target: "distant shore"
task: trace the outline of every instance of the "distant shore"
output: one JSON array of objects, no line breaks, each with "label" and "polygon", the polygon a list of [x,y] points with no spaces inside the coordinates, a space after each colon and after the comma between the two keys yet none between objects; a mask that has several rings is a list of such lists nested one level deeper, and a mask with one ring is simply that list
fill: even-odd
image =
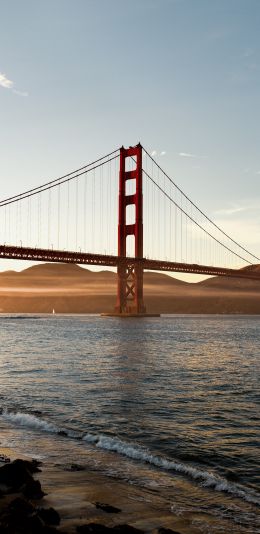
[{"label": "distant shore", "polygon": [[[54,308],[56,313],[71,313],[76,314],[112,312],[115,306],[117,285],[115,273],[110,271],[91,271],[75,265],[59,264],[43,264],[31,267],[20,272],[10,271],[0,273],[0,313],[44,313],[51,314]],[[153,314],[251,314],[256,315],[260,314],[260,282],[253,280],[213,277],[198,283],[188,283],[162,273],[146,272],[144,276],[144,298],[147,312]]]}]

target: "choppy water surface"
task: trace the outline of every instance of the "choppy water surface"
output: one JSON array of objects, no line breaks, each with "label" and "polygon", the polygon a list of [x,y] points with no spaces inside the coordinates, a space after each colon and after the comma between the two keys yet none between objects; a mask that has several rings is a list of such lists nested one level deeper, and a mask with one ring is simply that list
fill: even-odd
[{"label": "choppy water surface", "polygon": [[[78,461],[95,469],[159,493],[175,514],[195,513],[194,523],[204,532],[259,533],[258,517],[260,501],[259,418],[259,388],[260,316],[171,316],[159,318],[123,320],[90,316],[11,316],[1,315],[0,320],[0,445],[12,445],[21,452],[41,457],[46,461],[64,464]],[[204,516],[211,516],[210,528]]]}]

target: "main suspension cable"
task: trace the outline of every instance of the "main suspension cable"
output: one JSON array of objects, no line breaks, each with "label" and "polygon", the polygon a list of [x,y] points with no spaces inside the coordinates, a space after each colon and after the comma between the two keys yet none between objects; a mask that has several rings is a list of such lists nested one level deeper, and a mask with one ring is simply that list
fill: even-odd
[{"label": "main suspension cable", "polygon": [[169,176],[146,150],[143,146],[143,148],[144,152],[148,155],[151,160],[155,163],[160,170],[165,176],[192,205],[194,207],[219,231],[226,237],[242,250],[252,257],[259,261],[260,261],[260,258],[255,255],[249,251],[244,247],[241,245],[230,236],[209,217],[193,202]]},{"label": "main suspension cable", "polygon": [[197,225],[200,229],[215,241],[231,253],[238,257],[240,259],[244,261],[253,265],[253,263],[239,255],[215,237],[202,226],[192,217],[182,208],[181,208],[169,194],[165,192],[161,186],[143,169],[144,174],[148,177],[159,190],[180,210],[181,214],[182,213],[191,221]]},{"label": "main suspension cable", "polygon": [[13,203],[18,202],[24,199],[54,188],[60,185],[62,185],[80,176],[100,167],[105,164],[118,158],[120,156],[116,155],[98,164],[94,165],[89,168],[85,168],[89,166],[85,166],[83,171],[78,173],[71,176],[72,173],[63,177],[69,176],[67,179],[60,178],[42,186],[41,188],[36,188],[32,190],[16,196],[9,199],[3,200],[0,204],[0,208]]},{"label": "main suspension cable", "polygon": [[[54,184],[58,183],[64,183],[67,181],[66,178],[72,177],[71,179],[75,178],[80,175],[85,173],[83,172],[75,176],[71,176],[77,174],[84,169],[88,169],[88,168],[93,166],[106,159],[101,165],[107,163],[107,161],[112,161],[107,159],[111,156],[117,153],[121,149],[116,149],[105,156],[101,157],[94,161],[64,175],[60,177],[45,183],[40,186],[34,188],[26,191],[17,195],[4,199],[0,202],[0,206],[9,204],[16,200],[21,200],[28,197],[32,193],[36,194],[41,192],[47,189]],[[117,157],[119,156],[114,156]]]}]

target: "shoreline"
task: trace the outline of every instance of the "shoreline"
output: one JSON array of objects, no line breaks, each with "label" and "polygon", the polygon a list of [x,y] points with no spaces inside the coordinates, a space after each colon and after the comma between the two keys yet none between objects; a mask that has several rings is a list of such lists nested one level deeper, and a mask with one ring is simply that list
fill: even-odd
[{"label": "shoreline", "polygon": [[[249,312],[247,313],[241,312],[212,312],[208,311],[207,313],[201,312],[179,312],[168,312],[155,314],[135,315],[134,318],[144,318],[164,319],[178,317],[182,318],[191,317],[197,318],[210,317],[232,317],[236,318],[249,317],[260,317],[260,312],[253,313]],[[58,311],[53,314],[53,312],[29,312],[25,311],[15,312],[6,312],[0,311],[0,317],[19,317],[23,316],[34,317],[70,317],[90,317],[97,318],[97,317],[105,319],[108,318],[121,318],[120,315],[98,312],[58,312]]]},{"label": "shoreline", "polygon": [[[84,468],[71,463],[71,470],[57,465],[53,465],[43,462],[40,466],[40,472],[33,477],[40,481],[43,492],[47,494],[41,499],[39,505],[44,508],[54,508],[60,516],[61,522],[58,531],[63,533],[72,534],[77,532],[77,527],[94,523],[103,525],[110,528],[120,525],[127,525],[145,533],[154,534],[168,532],[174,532],[174,534],[198,534],[202,532],[192,524],[193,518],[191,514],[188,518],[178,516],[172,512],[169,504],[152,489],[143,488]],[[31,458],[18,454],[10,448],[0,446],[0,455],[10,458],[11,462],[18,458],[31,462]],[[10,494],[0,499],[0,514],[7,501],[18,496]],[[107,512],[98,505],[101,504],[120,510],[115,512]],[[0,461],[0,468],[5,464]]]}]

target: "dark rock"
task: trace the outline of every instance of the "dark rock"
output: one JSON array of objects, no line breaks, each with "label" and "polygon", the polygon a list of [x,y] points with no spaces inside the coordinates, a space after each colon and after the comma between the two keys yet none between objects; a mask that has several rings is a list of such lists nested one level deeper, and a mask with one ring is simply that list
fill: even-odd
[{"label": "dark rock", "polygon": [[158,529],[158,534],[180,534],[179,532],[168,528],[166,528],[162,527]]},{"label": "dark rock", "polygon": [[37,509],[37,513],[39,516],[43,521],[45,523],[48,525],[59,525],[60,523],[60,516],[58,512],[53,508],[52,507],[47,509],[45,508],[39,508]]},{"label": "dark rock", "polygon": [[21,486],[33,480],[31,474],[28,470],[23,460],[14,460],[16,461],[3,465],[0,469],[0,484],[4,484],[6,487],[10,488],[15,491],[15,490],[19,490]]},{"label": "dark rock", "polygon": [[[41,534],[55,534],[55,533],[57,534],[59,531],[55,528],[51,526],[47,525],[43,526],[43,527],[41,531]],[[62,534],[66,534],[65,531],[62,531]]]},{"label": "dark rock", "polygon": [[[36,473],[41,472],[41,468],[40,470],[39,467],[41,464],[42,463],[35,459],[34,459],[30,461],[26,460],[21,460],[29,472],[32,474]],[[20,460],[15,460],[15,462],[19,461]]]},{"label": "dark rock", "polygon": [[120,525],[118,525],[114,527],[113,527],[112,531],[118,534],[144,534],[144,531],[141,530],[134,527],[130,525],[124,524]]},{"label": "dark rock", "polygon": [[77,527],[76,529],[77,533],[82,534],[111,534],[114,530],[101,524],[95,523],[90,523],[88,524],[82,525]]},{"label": "dark rock", "polygon": [[9,503],[7,508],[10,512],[12,511],[17,514],[24,515],[28,515],[33,513],[35,509],[35,507],[28,501],[20,497],[17,497]]},{"label": "dark rock", "polygon": [[85,470],[85,467],[78,464],[74,464],[74,463],[70,465],[67,469],[67,470],[72,471],[81,471]]},{"label": "dark rock", "polygon": [[40,499],[46,495],[47,494],[42,491],[40,482],[37,480],[35,481],[32,477],[30,480],[26,482],[26,483],[22,489],[22,492],[24,496],[30,499],[34,499],[36,500]]},{"label": "dark rock", "polygon": [[35,514],[29,515],[29,516],[18,513],[7,512],[1,516],[1,526],[8,528],[10,532],[14,533],[18,532],[22,534],[37,534],[41,531],[43,524],[42,520]]},{"label": "dark rock", "polygon": [[21,519],[20,515],[18,514],[14,514],[11,512],[7,510],[5,510],[5,511],[1,513],[1,523],[0,523],[2,527],[13,527],[13,528],[20,525]]},{"label": "dark rock", "polygon": [[37,516],[39,515],[33,514],[25,519],[24,524],[25,528],[24,533],[27,534],[38,534],[42,532],[42,529],[44,525],[43,522],[40,517]]},{"label": "dark rock", "polygon": [[77,527],[77,532],[80,534],[114,534],[112,533],[121,534],[144,534],[144,531],[141,530],[126,524],[118,525],[114,527],[108,527],[101,524],[95,523],[90,523],[88,524],[82,525]]},{"label": "dark rock", "polygon": [[109,513],[117,513],[121,512],[121,509],[120,509],[108,504],[97,502],[95,504],[96,508],[101,509],[106,512]]},{"label": "dark rock", "polygon": [[58,435],[61,436],[67,437],[68,435],[66,431],[60,430],[59,432],[58,430]]}]

